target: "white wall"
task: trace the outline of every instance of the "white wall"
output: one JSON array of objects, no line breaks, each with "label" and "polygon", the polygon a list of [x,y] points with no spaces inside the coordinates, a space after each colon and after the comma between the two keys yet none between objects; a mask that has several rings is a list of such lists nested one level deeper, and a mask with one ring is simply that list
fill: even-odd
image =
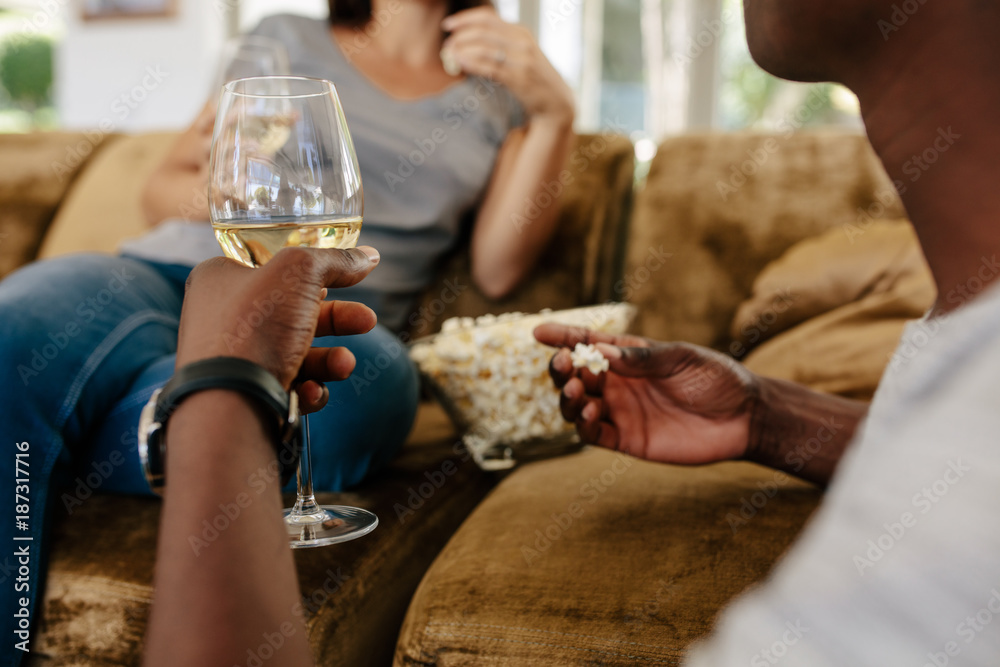
[{"label": "white wall", "polygon": [[217,59],[225,34],[225,10],[228,0],[177,0],[176,16],[162,18],[83,21],[80,17],[77,3],[69,3],[64,10],[65,34],[59,47],[56,64],[56,101],[62,125],[68,129],[100,129],[104,131],[132,132],[182,128],[188,125],[207,98]]}]

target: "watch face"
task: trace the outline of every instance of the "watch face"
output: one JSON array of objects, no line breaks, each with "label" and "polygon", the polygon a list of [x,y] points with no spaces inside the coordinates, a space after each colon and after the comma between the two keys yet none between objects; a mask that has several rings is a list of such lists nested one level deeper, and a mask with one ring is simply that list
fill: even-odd
[{"label": "watch face", "polygon": [[156,404],[162,390],[158,388],[141,411],[138,428],[138,451],[142,467],[148,483],[153,491],[158,492],[163,485],[164,471],[161,447],[160,449],[162,424],[155,420]]}]

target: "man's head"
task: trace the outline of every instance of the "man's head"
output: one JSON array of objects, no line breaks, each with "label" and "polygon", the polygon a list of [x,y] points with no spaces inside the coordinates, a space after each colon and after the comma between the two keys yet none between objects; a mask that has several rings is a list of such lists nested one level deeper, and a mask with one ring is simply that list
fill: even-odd
[{"label": "man's head", "polygon": [[[839,0],[835,2],[808,0],[744,0],[747,38],[751,53],[761,67],[777,76],[798,81],[842,81],[853,66],[871,57],[884,41],[878,25],[879,20],[891,18],[893,0]],[[941,0],[908,0],[916,7]]]},{"label": "man's head", "polygon": [[898,68],[900,61],[922,50],[934,49],[942,60],[947,60],[959,50],[968,52],[973,44],[988,48],[995,55],[1000,21],[1000,4],[994,0],[839,0],[832,2],[817,0],[744,0],[747,37],[751,53],[760,66],[779,77],[803,81],[837,81],[850,84],[859,77],[867,77],[880,68]]}]

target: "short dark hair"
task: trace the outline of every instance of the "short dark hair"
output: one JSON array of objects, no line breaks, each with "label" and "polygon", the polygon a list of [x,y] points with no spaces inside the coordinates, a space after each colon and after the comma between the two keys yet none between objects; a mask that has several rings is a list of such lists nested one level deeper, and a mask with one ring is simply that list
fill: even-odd
[{"label": "short dark hair", "polygon": [[[332,25],[343,25],[362,26],[368,23],[372,17],[372,11],[371,0],[329,0],[329,20]],[[485,5],[492,6],[491,0],[448,0],[448,16],[463,10]]]}]

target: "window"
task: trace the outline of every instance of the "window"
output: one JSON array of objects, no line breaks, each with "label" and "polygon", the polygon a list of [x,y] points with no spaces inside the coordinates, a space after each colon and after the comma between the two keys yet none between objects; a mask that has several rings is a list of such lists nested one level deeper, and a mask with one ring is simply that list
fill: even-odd
[{"label": "window", "polygon": [[53,66],[55,45],[61,33],[59,18],[51,9],[45,10],[30,3],[19,3],[18,8],[0,11],[0,132],[22,132],[39,129],[54,129],[57,125],[57,116],[53,101]]}]

